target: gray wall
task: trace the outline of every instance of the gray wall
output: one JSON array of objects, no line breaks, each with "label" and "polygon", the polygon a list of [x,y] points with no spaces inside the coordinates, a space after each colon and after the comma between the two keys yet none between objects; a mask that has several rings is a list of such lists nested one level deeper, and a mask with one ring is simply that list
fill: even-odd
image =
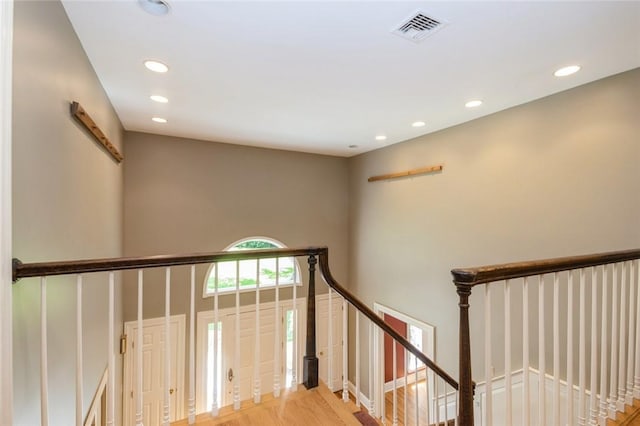
[{"label": "gray wall", "polygon": [[[13,254],[24,262],[121,256],[122,234],[122,166],[114,162],[69,115],[69,102],[78,100],[116,146],[122,147],[122,128],[81,46],[61,4],[57,1],[29,2],[15,2],[13,116]],[[68,425],[74,423],[75,367],[75,279],[49,279],[48,289],[49,387],[50,417],[52,425]],[[39,314],[40,298],[38,280],[29,279],[18,282],[13,288],[14,340],[15,425],[33,425],[40,423],[39,398]],[[107,282],[105,278],[87,277],[84,293],[84,390],[86,410],[106,366],[107,358]],[[116,318],[121,324],[121,303],[117,302]],[[122,299],[118,289],[116,300]]]},{"label": "gray wall", "polygon": [[[128,256],[221,251],[239,239],[252,236],[265,236],[279,240],[289,247],[324,245],[330,247],[330,265],[337,280],[345,285],[348,272],[348,203],[347,160],[343,158],[240,146],[131,132],[125,132],[124,252]],[[145,271],[144,304],[143,312],[146,319],[164,315],[164,271]],[[189,313],[189,268],[172,268],[171,314]],[[137,297],[134,272],[125,275],[124,302],[124,317],[126,321],[135,320],[137,313]],[[202,299],[202,291],[208,265],[196,269],[197,296],[196,311],[212,310],[212,299]],[[232,306],[235,300],[231,295],[220,299],[220,308]],[[241,304],[254,304],[254,293],[244,293],[241,298]],[[299,258],[305,286],[307,281],[306,259]],[[272,300],[273,292],[267,291],[260,296],[263,303]],[[319,293],[327,291],[323,283],[317,285]],[[290,297],[288,290],[284,290],[281,299]],[[303,287],[297,294],[304,296],[307,289]]]},{"label": "gray wall", "polygon": [[[634,248],[640,244],[640,71],[637,69],[429,135],[352,158],[349,163],[350,179],[350,284],[355,293],[370,305],[379,302],[436,326],[437,360],[447,371],[457,373],[458,316],[457,297],[449,272],[452,268]],[[479,288],[471,298],[474,380],[483,378],[482,313],[481,293]],[[441,173],[374,183],[366,182],[369,176],[411,169],[441,163],[445,166]]]}]

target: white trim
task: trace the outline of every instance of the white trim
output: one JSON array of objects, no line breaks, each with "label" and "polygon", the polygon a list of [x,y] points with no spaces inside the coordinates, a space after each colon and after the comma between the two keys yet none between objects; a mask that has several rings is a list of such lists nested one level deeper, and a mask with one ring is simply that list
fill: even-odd
[{"label": "white trim", "polygon": [[13,424],[13,412],[12,315],[12,216],[12,185],[11,181],[12,151],[12,54],[13,32],[13,0],[1,0],[0,5],[0,156],[0,345],[1,349],[0,354],[0,424],[7,425]]},{"label": "white trim", "polygon": [[[184,314],[170,316],[170,324],[176,323],[177,327],[177,336],[170,336],[170,338],[175,338],[177,343],[177,347],[176,396],[176,421],[184,418],[185,386],[185,349],[186,315]],[[127,349],[124,356],[123,369],[123,390],[122,394],[123,400],[123,424],[129,424],[130,420],[135,418],[135,402],[132,398],[127,397],[130,391],[134,390],[132,371],[135,352],[131,345],[133,339],[127,338]],[[124,332],[126,336],[134,336],[138,326],[137,320],[125,322],[124,327]],[[143,319],[143,328],[149,326],[163,326],[165,323],[165,317]]]},{"label": "white trim", "polygon": [[[366,409],[368,409],[370,402],[369,398],[361,391],[359,393],[359,399],[361,403],[361,406],[365,408]],[[348,383],[348,392],[355,396],[356,392],[356,388],[354,384],[350,381]],[[368,413],[372,416],[374,415],[370,413]]]},{"label": "white trim", "polygon": [[97,388],[95,393],[91,404],[86,417],[83,424],[85,426],[102,425],[102,397],[105,392],[108,378],[110,374],[107,367],[104,372],[101,380]]}]

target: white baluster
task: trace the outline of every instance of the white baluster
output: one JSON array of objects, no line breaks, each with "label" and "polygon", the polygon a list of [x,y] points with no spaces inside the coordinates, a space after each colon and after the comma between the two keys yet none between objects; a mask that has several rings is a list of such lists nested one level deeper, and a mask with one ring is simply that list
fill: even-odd
[{"label": "white baluster", "polygon": [[137,294],[137,320],[136,341],[136,366],[137,368],[135,372],[136,378],[136,386],[135,397],[136,409],[135,420],[136,426],[143,426],[143,396],[142,392],[143,386],[143,325],[143,269],[138,270]]},{"label": "white baluster", "polygon": [[447,387],[446,380],[442,379],[444,395],[444,424],[448,426],[448,404]]},{"label": "white baluster", "polygon": [[359,312],[357,309],[355,312],[356,339],[355,337],[356,353],[355,367],[356,391],[356,405],[359,409],[361,405],[360,400],[360,337]]},{"label": "white baluster", "polygon": [[[430,419],[432,419],[430,411],[430,403],[429,382],[430,384],[429,376],[430,376],[429,372],[427,367],[425,365],[425,388],[426,416],[426,421],[428,425],[429,425],[432,420]],[[434,375],[432,374],[431,374],[432,377]]]},{"label": "white baluster", "polygon": [[419,406],[419,383],[418,364],[418,360],[416,356],[415,359],[414,371],[415,379],[414,385],[415,393],[414,391],[415,417],[415,425],[418,426],[420,425]]},{"label": "white baluster", "polygon": [[574,385],[573,374],[573,356],[573,344],[574,340],[573,335],[573,323],[574,301],[574,271],[570,270],[568,274],[567,318],[567,387],[568,391],[567,404],[567,425],[575,425],[574,410],[573,385]]},{"label": "white baluster", "polygon": [[636,289],[634,283],[634,278],[638,273],[635,262],[630,262],[631,271],[630,269],[629,292],[629,329],[627,347],[628,351],[627,358],[628,362],[627,371],[627,381],[626,398],[625,403],[629,405],[633,405],[633,378],[635,359],[634,361],[635,347],[635,324],[638,306],[635,305],[635,293]]},{"label": "white baluster", "polygon": [[[260,338],[261,334],[260,321],[260,259],[256,259],[256,285],[255,308],[254,353],[254,377],[253,398],[255,404],[259,404],[261,399],[261,394],[260,389],[261,385],[260,376]],[[294,301],[294,310],[295,308],[295,299]],[[294,288],[295,290],[295,283]]]},{"label": "white baluster", "polygon": [[333,378],[333,302],[333,290],[329,286],[328,295],[328,346],[327,350],[328,354],[327,361],[327,385],[330,390],[334,391]]},{"label": "white baluster", "polygon": [[434,374],[434,407],[435,421],[436,425],[439,425],[440,421],[440,412],[439,407],[440,409],[439,398],[439,388],[438,384],[437,375]]},{"label": "white baluster", "polygon": [[530,423],[530,373],[529,368],[530,364],[529,355],[529,286],[528,277],[525,276],[523,286],[522,321],[523,327],[523,333],[522,337],[523,341],[523,395],[522,426],[528,426]]},{"label": "white baluster", "polygon": [[165,271],[165,304],[164,327],[164,344],[165,348],[164,365],[165,369],[164,380],[165,387],[164,392],[163,421],[163,426],[169,426],[170,422],[170,390],[172,387],[170,365],[171,367],[170,338],[170,290],[171,270],[168,266]]},{"label": "white baluster", "polygon": [[585,273],[584,269],[581,269],[579,287],[580,291],[579,300],[579,393],[578,416],[578,425],[586,425],[586,393],[586,363],[585,358],[586,344],[585,309]]},{"label": "white baluster", "polygon": [[611,349],[610,386],[609,407],[609,418],[615,419],[616,415],[617,387],[617,375],[618,363],[617,365],[618,336],[617,332],[618,328],[618,264],[614,264],[613,268],[612,287],[612,300],[611,304],[612,308],[611,324],[612,322]]},{"label": "white baluster", "polygon": [[546,420],[545,379],[546,366],[545,347],[545,333],[544,329],[545,323],[545,307],[544,275],[538,275],[538,345],[539,350],[538,357],[539,361],[538,384],[538,424],[545,424]]},{"label": "white baluster", "polygon": [[492,360],[491,325],[491,310],[490,283],[485,284],[485,311],[484,309],[485,324],[484,338],[485,350],[485,425],[493,425],[492,407],[493,409],[492,398]]},{"label": "white baluster", "polygon": [[373,416],[374,410],[374,394],[373,390],[374,386],[374,376],[373,357],[374,347],[373,343],[374,329],[374,323],[371,321],[369,321],[369,348],[368,355],[369,375],[368,373],[369,381],[369,404],[368,408],[369,414]]},{"label": "white baluster", "polygon": [[[233,407],[235,411],[240,409],[239,377],[240,367],[240,293],[239,282],[240,276],[239,265],[239,261],[236,259],[236,275],[235,298],[235,332],[234,341],[233,394]],[[275,326],[276,337],[278,333],[280,322],[276,316]],[[279,365],[278,359],[274,358],[274,367],[279,371],[279,367],[275,367]],[[276,315],[277,315],[278,302],[276,298]],[[277,272],[276,274],[276,284],[277,282]],[[277,270],[277,262],[276,264],[276,272]]]},{"label": "white baluster", "polygon": [[553,414],[553,425],[560,426],[560,342],[559,297],[559,274],[554,272],[553,285],[554,285],[553,292],[553,351],[554,385]]},{"label": "white baluster", "polygon": [[635,355],[634,380],[634,385],[633,394],[635,399],[640,399],[640,260],[636,260],[636,275],[635,286],[637,290],[637,294],[636,307],[638,313],[636,316],[636,322],[635,349],[636,357]]},{"label": "white baluster", "polygon": [[293,329],[292,332],[293,336],[292,351],[292,373],[291,382],[293,390],[297,390],[297,381],[298,349],[298,321],[297,298],[297,284],[296,286],[297,278],[297,271],[296,262],[293,258],[294,271],[293,286],[293,300],[292,321],[292,325]]},{"label": "white baluster", "polygon": [[190,425],[195,424],[195,367],[195,289],[195,265],[191,265],[190,272],[190,303],[189,348],[189,382],[188,417],[188,421]]},{"label": "white baluster", "polygon": [[598,414],[597,393],[597,342],[598,344],[597,323],[598,316],[597,307],[598,298],[597,283],[597,267],[591,267],[592,271],[591,286],[592,290],[591,297],[592,304],[590,313],[591,317],[591,339],[590,362],[591,367],[590,374],[590,425],[596,426],[598,422],[597,418]]},{"label": "white baluster", "polygon": [[47,277],[41,277],[40,285],[41,289],[40,320],[41,343],[40,352],[40,388],[41,410],[41,426],[48,426],[48,371],[47,360],[48,356],[47,327],[47,292],[46,294],[47,281]]},{"label": "white baluster", "polygon": [[602,303],[601,304],[602,315],[601,324],[601,349],[601,365],[600,370],[601,374],[600,383],[600,405],[599,422],[600,426],[606,426],[608,414],[607,393],[608,389],[607,384],[607,352],[608,348],[605,343],[608,339],[607,335],[608,327],[608,301],[608,267],[603,265]]},{"label": "white baluster", "polygon": [[406,425],[408,424],[407,420],[408,412],[408,407],[407,409],[408,402],[407,385],[408,379],[407,375],[408,365],[408,355],[407,357],[408,351],[403,347],[404,359],[404,380],[403,411],[404,415],[403,420],[403,424]]},{"label": "white baluster", "polygon": [[[392,353],[393,360],[392,358],[393,370],[393,395],[392,420],[393,426],[398,426],[397,399],[397,356],[396,341],[391,337],[393,348]],[[357,317],[357,310],[356,315]]]},{"label": "white baluster", "polygon": [[[512,382],[511,359],[511,310],[510,281],[506,279],[504,286],[504,351],[505,373],[505,414],[506,424],[512,424]],[[446,387],[445,389],[445,396],[446,394]]]},{"label": "white baluster", "polygon": [[342,308],[342,312],[343,316],[342,320],[343,332],[342,348],[343,352],[343,378],[342,399],[345,403],[349,401],[348,386],[348,307],[346,299],[343,299]]},{"label": "white baluster", "polygon": [[[273,394],[275,398],[279,398],[281,389],[280,378],[280,366],[281,340],[279,323],[281,325],[280,317],[279,294],[279,258],[276,257],[275,263],[276,263],[275,299],[275,316],[276,314],[275,322],[276,326],[274,348],[274,385]],[[238,345],[238,353],[239,351],[239,342]],[[239,407],[239,400],[238,405]]]},{"label": "white baluster", "polygon": [[78,274],[76,284],[76,426],[82,426],[83,422],[83,355],[82,316],[82,276]]},{"label": "white baluster", "polygon": [[218,286],[219,266],[216,262],[214,265],[214,315],[212,359],[212,366],[211,366],[213,374],[213,398],[211,410],[211,416],[216,417],[219,412],[218,395],[219,391],[218,384],[218,342],[219,338],[218,329]]},{"label": "white baluster", "polygon": [[626,308],[627,304],[626,287],[626,281],[627,273],[626,262],[622,262],[622,274],[620,296],[620,311],[619,348],[619,357],[618,380],[618,391],[617,410],[624,413],[625,407],[626,388],[625,386],[626,374],[625,370],[626,366],[626,355],[625,346],[626,342],[625,337],[627,336],[626,329]]},{"label": "white baluster", "polygon": [[108,276],[109,282],[109,308],[108,319],[109,323],[108,328],[108,334],[109,338],[108,347],[108,363],[107,404],[107,412],[106,416],[107,426],[112,426],[115,422],[115,366],[114,343],[115,335],[114,331],[115,315],[115,277],[113,272],[110,272]]}]

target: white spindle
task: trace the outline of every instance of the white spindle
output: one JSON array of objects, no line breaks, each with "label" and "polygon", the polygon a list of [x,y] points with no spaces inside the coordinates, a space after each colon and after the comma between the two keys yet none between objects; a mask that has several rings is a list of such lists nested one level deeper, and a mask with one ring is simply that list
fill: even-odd
[{"label": "white spindle", "polygon": [[444,397],[444,414],[443,412],[444,418],[444,424],[448,426],[448,403],[447,386],[446,381],[442,378]]},{"label": "white spindle", "polygon": [[568,271],[568,278],[567,315],[567,388],[569,397],[567,397],[567,424],[571,425],[575,424],[573,406],[574,408],[573,387],[574,383],[573,376],[574,363],[573,354],[573,344],[574,340],[573,335],[573,323],[574,301],[574,271]]},{"label": "white spindle", "polygon": [[[239,385],[240,379],[239,377],[240,369],[240,294],[239,282],[240,276],[239,263],[236,259],[236,275],[235,298],[235,325],[234,348],[233,379],[233,406],[234,410],[240,410],[240,394]],[[278,333],[280,322],[277,317],[277,312],[278,302],[276,298],[276,318],[275,325],[276,337]],[[279,370],[278,363],[278,359],[274,358],[274,369]],[[276,289],[277,287],[277,271],[276,273]],[[277,270],[277,263],[276,265],[276,272]],[[277,345],[278,340],[276,340]]]},{"label": "white spindle", "polygon": [[343,299],[342,308],[342,319],[343,333],[342,348],[343,378],[342,399],[345,403],[349,401],[348,386],[348,307],[346,299]]},{"label": "white spindle", "polygon": [[408,366],[408,351],[403,347],[404,359],[404,385],[403,392],[404,390],[403,399],[403,424],[406,425],[408,424],[407,417],[408,419],[408,401],[407,386],[408,378],[407,374]]},{"label": "white spindle", "polygon": [[616,415],[617,387],[617,366],[618,336],[617,332],[618,328],[618,264],[614,264],[613,268],[612,287],[612,303],[611,301],[612,311],[611,321],[612,325],[611,346],[610,388],[609,405],[609,418],[615,419]]},{"label": "white spindle", "polygon": [[47,277],[41,277],[41,305],[40,314],[41,318],[40,327],[41,336],[40,371],[40,387],[41,409],[41,426],[48,426],[48,371],[47,360],[48,356],[47,329],[47,292],[46,294],[47,281]]},{"label": "white spindle", "polygon": [[601,328],[601,343],[600,390],[600,405],[599,422],[600,426],[606,426],[608,416],[607,409],[608,411],[607,399],[606,395],[608,391],[607,382],[607,352],[608,348],[606,343],[608,339],[607,335],[608,327],[608,301],[608,266],[603,266],[602,296],[601,311],[602,309]]},{"label": "white spindle", "polygon": [[368,355],[369,375],[368,373],[369,381],[369,404],[368,408],[369,414],[373,415],[374,409],[374,397],[373,386],[374,382],[373,377],[374,377],[373,358],[374,347],[373,343],[374,329],[374,323],[371,321],[369,321],[369,340],[368,338],[369,346]]},{"label": "white spindle", "polygon": [[554,388],[553,408],[553,424],[556,426],[560,426],[560,330],[559,307],[559,274],[557,271],[553,276],[553,359]]},{"label": "white spindle", "polygon": [[539,350],[538,357],[539,361],[538,382],[538,424],[545,424],[546,420],[545,379],[546,366],[545,345],[545,320],[545,301],[544,280],[544,276],[538,275],[538,345]]},{"label": "white spindle", "polygon": [[639,309],[635,304],[635,293],[636,289],[634,283],[634,278],[639,272],[636,267],[636,263],[632,261],[630,264],[629,297],[629,329],[627,347],[628,352],[627,357],[628,362],[627,371],[627,375],[626,404],[631,405],[633,404],[633,377],[635,362],[634,358],[635,350],[635,323],[637,314],[636,309]]},{"label": "white spindle", "polygon": [[218,341],[219,337],[218,330],[218,284],[219,268],[217,262],[214,266],[214,315],[212,359],[212,367],[211,365],[213,380],[213,397],[211,409],[211,415],[215,417],[219,414],[218,394],[219,390],[218,385]]},{"label": "white spindle", "polygon": [[585,359],[586,343],[585,310],[585,273],[584,269],[581,269],[579,287],[580,291],[579,298],[579,393],[578,416],[578,425],[586,425],[586,397],[586,363]]},{"label": "white spindle", "polygon": [[634,385],[633,394],[635,399],[640,399],[640,260],[636,260],[636,278],[634,286],[636,287],[637,291],[636,310],[637,308],[638,315],[636,315],[636,324],[635,331],[636,329],[635,342],[635,349],[636,357],[635,355],[634,378]]},{"label": "white spindle", "polygon": [[397,400],[397,356],[396,341],[391,337],[393,347],[392,351],[393,379],[393,395],[392,418],[392,422],[394,426],[398,425]]},{"label": "white spindle", "polygon": [[434,375],[434,407],[435,421],[436,425],[439,425],[440,421],[440,412],[439,407],[440,409],[439,398],[439,390],[438,381],[435,374]]},{"label": "white spindle", "polygon": [[291,382],[293,390],[297,390],[297,384],[298,348],[298,321],[297,298],[297,271],[296,262],[294,258],[293,262],[294,266],[293,289],[293,296],[292,325],[293,329],[292,332],[293,337],[292,350],[292,373]]},{"label": "white spindle", "polygon": [[[260,319],[260,259],[256,259],[256,284],[255,303],[255,307],[254,354],[254,374],[253,395],[254,403],[256,404],[260,403],[261,397],[260,386],[261,388],[260,371],[260,338],[261,334]],[[294,308],[295,306],[295,299],[294,301]],[[295,283],[294,288],[295,290]]]},{"label": "white spindle", "polygon": [[415,424],[416,426],[420,425],[419,406],[419,378],[418,369],[417,364],[418,366],[418,361],[417,357],[414,357],[415,361],[414,370],[414,385],[415,393],[414,391],[415,417]]},{"label": "white spindle", "polygon": [[355,313],[356,338],[355,339],[356,352],[355,356],[356,358],[355,362],[356,396],[356,405],[359,409],[361,405],[360,402],[360,339],[359,310],[356,310]]},{"label": "white spindle", "polygon": [[170,412],[171,378],[171,372],[170,367],[171,363],[170,344],[170,292],[171,270],[168,266],[165,271],[165,304],[164,327],[164,344],[165,348],[164,365],[164,395],[163,418],[163,426],[169,426],[170,422]]},{"label": "white spindle", "polygon": [[626,346],[625,348],[627,334],[626,333],[626,308],[627,304],[626,287],[626,281],[627,273],[626,262],[622,262],[622,271],[620,297],[620,311],[619,348],[619,357],[618,380],[618,391],[617,410],[624,413],[625,407],[626,386],[625,388],[626,373],[625,371],[626,365]]},{"label": "white spindle", "polygon": [[107,414],[106,416],[107,426],[112,426],[115,422],[115,365],[114,344],[115,334],[114,330],[115,320],[115,276],[113,272],[109,272],[109,277],[109,320],[108,333],[109,337],[108,348],[108,379],[107,388],[108,392],[107,399]]},{"label": "white spindle", "polygon": [[592,288],[591,299],[592,304],[590,313],[591,317],[591,338],[590,361],[591,368],[590,373],[590,424],[595,426],[597,423],[598,410],[597,397],[597,345],[598,341],[597,326],[598,315],[597,308],[598,297],[597,284],[597,268],[592,266],[591,290]]},{"label": "white spindle", "polygon": [[522,313],[523,334],[522,336],[523,342],[523,399],[522,404],[523,408],[522,413],[522,426],[528,426],[530,423],[530,381],[529,366],[530,364],[529,355],[529,286],[528,277],[524,277],[523,290]]},{"label": "white spindle", "polygon": [[[281,378],[280,375],[280,364],[281,342],[280,329],[279,324],[281,324],[280,318],[279,287],[279,257],[275,259],[276,268],[275,295],[275,325],[276,323],[274,350],[274,385],[273,394],[277,399],[280,395],[281,384],[280,383]],[[237,343],[238,351],[239,354],[239,343]],[[238,408],[239,406],[239,396],[238,398]]]},{"label": "white spindle", "polygon": [[143,385],[143,331],[143,269],[138,270],[137,295],[137,318],[136,343],[135,347],[136,353],[136,386],[135,397],[136,411],[135,418],[136,426],[143,426],[143,397],[142,393]]},{"label": "white spindle", "polygon": [[82,276],[78,274],[76,284],[76,426],[82,426],[83,422],[83,352],[82,348],[83,344],[82,329]]},{"label": "white spindle", "polygon": [[484,341],[485,347],[485,416],[485,424],[489,425],[493,424],[492,407],[493,409],[492,398],[492,360],[491,325],[491,308],[490,283],[485,284],[485,307],[484,311],[485,321]]},{"label": "white spindle", "polygon": [[334,391],[333,376],[333,302],[333,290],[329,286],[328,295],[328,346],[327,350],[328,354],[327,359],[327,384],[330,390]]},{"label": "white spindle", "polygon": [[425,397],[426,407],[426,420],[427,424],[431,424],[432,419],[430,413],[431,410],[430,403],[429,382],[430,384],[429,376],[434,374],[430,374],[427,367],[425,365],[425,393],[426,399]]},{"label": "white spindle", "polygon": [[191,265],[190,272],[190,304],[189,337],[189,386],[188,409],[188,421],[190,425],[195,423],[195,367],[195,289],[195,265]]},{"label": "white spindle", "polygon": [[[511,286],[510,281],[506,279],[504,286],[504,352],[505,374],[505,414],[506,424],[512,424],[512,382],[511,359],[511,300],[510,291]],[[444,390],[446,396],[446,386]]]}]

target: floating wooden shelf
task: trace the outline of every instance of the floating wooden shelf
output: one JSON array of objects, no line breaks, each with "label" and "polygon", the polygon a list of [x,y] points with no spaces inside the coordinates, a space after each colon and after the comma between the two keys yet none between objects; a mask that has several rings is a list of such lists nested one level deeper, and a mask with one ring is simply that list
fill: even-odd
[{"label": "floating wooden shelf", "polygon": [[420,175],[441,171],[443,170],[443,165],[437,165],[433,166],[421,168],[400,172],[374,176],[368,178],[368,182],[370,182],[395,179],[404,177]]},{"label": "floating wooden shelf", "polygon": [[123,155],[118,150],[109,140],[82,107],[79,103],[75,101],[71,103],[71,115],[87,129],[95,138],[99,143],[103,145],[114,159],[119,163],[124,159]]}]

